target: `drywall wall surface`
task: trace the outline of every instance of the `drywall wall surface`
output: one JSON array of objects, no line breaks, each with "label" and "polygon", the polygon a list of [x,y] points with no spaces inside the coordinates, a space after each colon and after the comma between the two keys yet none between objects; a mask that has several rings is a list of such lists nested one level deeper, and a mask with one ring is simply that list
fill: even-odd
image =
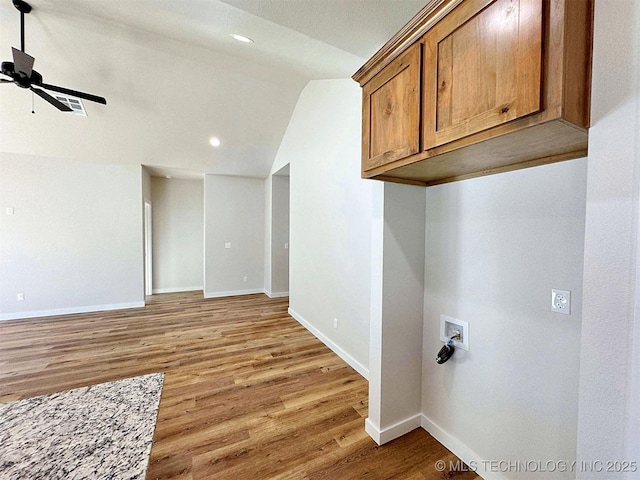
[{"label": "drywall wall surface", "polygon": [[[640,432],[640,328],[636,319],[634,327],[634,341],[632,363],[632,370],[630,375],[631,391],[628,402],[629,416],[629,421],[626,427],[626,439],[627,445],[625,458],[630,459],[640,459],[640,437],[637,432]],[[638,304],[639,292],[636,287],[635,297],[636,299],[635,318],[637,319],[640,311],[640,307]],[[633,480],[635,472],[629,472],[628,478]]]},{"label": "drywall wall surface", "polygon": [[[301,94],[276,158],[279,165],[290,164],[290,308],[293,314],[362,373],[367,375],[369,340],[369,307],[371,278],[371,225],[373,210],[374,182],[360,179],[361,92],[359,86],[351,80],[323,80],[310,82]],[[338,328],[334,328],[334,319],[338,319]]]},{"label": "drywall wall surface", "polygon": [[[284,170],[288,170],[290,175],[290,160],[289,155],[291,152],[291,135],[289,141],[285,141],[284,136],[270,170],[270,175],[274,175],[278,174]],[[292,128],[292,131],[300,127],[292,124],[295,120],[297,124],[297,120],[294,114],[291,115],[287,129]],[[301,94],[298,98],[296,105],[300,102]]]},{"label": "drywall wall surface", "polygon": [[[0,318],[13,318],[144,305],[141,189],[141,169],[139,165],[109,165],[0,152],[0,202],[2,209],[0,220]],[[16,301],[19,293],[24,294],[24,300]]]},{"label": "drywall wall surface", "polygon": [[370,321],[369,340],[369,373],[368,377],[369,390],[368,416],[365,422],[365,430],[378,444],[382,443],[381,415],[382,407],[382,384],[383,340],[383,309],[384,277],[383,273],[384,247],[384,235],[385,231],[384,218],[384,194],[385,182],[374,182],[375,191],[373,196],[371,229],[370,236],[371,240],[370,259],[371,264],[370,285],[370,306],[369,315]]},{"label": "drywall wall surface", "polygon": [[[576,457],[582,278],[587,160],[579,159],[571,161],[433,187],[426,189],[426,231],[422,403],[424,427],[466,461],[573,461]],[[439,328],[441,314],[469,322],[469,352],[457,349],[452,359],[441,365],[436,363],[436,355],[442,346]],[[480,475],[492,478],[573,478],[574,472],[519,472],[513,467],[497,474],[477,464]],[[551,292],[553,288],[572,291],[571,316],[551,312]]]},{"label": "drywall wall surface", "polygon": [[206,175],[204,186],[205,212],[205,268],[204,291],[205,297],[224,296],[264,292],[264,262],[265,206],[264,179],[215,175]]},{"label": "drywall wall surface", "polygon": [[382,396],[381,427],[392,425],[420,413],[421,383],[421,360],[422,344],[425,241],[425,188],[388,183],[384,187],[384,229],[382,347]]},{"label": "drywall wall surface", "polygon": [[180,291],[199,290],[203,289],[204,255],[204,180],[169,179],[155,176],[151,177],[153,232],[153,293]]},{"label": "drywall wall surface", "polygon": [[[152,245],[153,237],[152,226],[153,228],[152,216],[153,208],[152,203],[151,176],[149,171],[146,167],[141,165],[142,185],[142,196],[141,207],[142,211],[143,247],[143,256],[144,272],[143,272],[145,296],[153,293],[153,269],[152,265],[147,266],[147,256],[151,257],[150,258],[151,265],[153,261],[153,249]],[[148,222],[147,218],[147,204],[150,205],[149,210],[150,218]],[[150,236],[149,244],[147,244],[147,234]],[[149,227],[149,232],[146,231]]]},{"label": "drywall wall surface", "polygon": [[272,230],[272,177],[268,176],[264,181],[265,203],[265,215],[264,254],[264,285],[265,293],[270,294],[271,290],[271,270]]},{"label": "drywall wall surface", "polygon": [[290,207],[289,197],[290,191],[290,180],[288,176],[281,176],[273,175],[272,180],[271,241],[270,247],[271,265],[271,287],[270,291],[272,295],[284,295],[288,294],[289,288],[289,229]]},{"label": "drywall wall surface", "polygon": [[[638,167],[640,163],[638,148],[640,124],[639,74],[640,62],[639,34],[640,18],[637,2],[626,0],[613,2],[597,0],[595,14],[592,95],[592,116],[589,145],[584,266],[584,292],[578,435],[578,457],[585,462],[640,461],[640,458],[627,458],[631,444],[638,441],[638,430],[632,431],[633,420],[638,414],[638,403],[633,404],[633,360],[638,361],[632,350],[632,332],[640,327],[635,313],[637,284],[636,262],[638,246]],[[638,472],[622,472],[615,469],[607,472],[607,478],[638,478]],[[576,474],[579,479],[602,478],[602,472],[587,469]]]},{"label": "drywall wall surface", "polygon": [[369,416],[367,420],[367,430],[377,443],[382,444],[414,429],[420,425],[421,396],[423,307],[424,303],[425,210],[425,189],[421,187],[384,183],[382,222],[378,217],[373,221],[372,242],[372,292],[370,366]]},{"label": "drywall wall surface", "polygon": [[144,201],[151,202],[151,176],[148,169],[142,165],[142,192],[143,204],[142,208],[144,209]]},{"label": "drywall wall surface", "polygon": [[[631,392],[628,403],[630,421],[627,427],[627,451],[626,458],[640,460],[640,418],[640,283],[639,279],[640,265],[640,229],[638,228],[640,216],[640,208],[636,211],[635,248],[635,257],[636,265],[634,279],[635,286],[634,293],[634,300],[635,304],[633,324],[634,340],[633,345],[632,368],[630,377],[631,385]],[[640,163],[640,134],[638,134],[640,119],[640,61],[640,34],[637,27],[640,23],[640,2],[634,2],[635,8],[631,17],[634,25],[635,39],[635,52],[633,56],[635,60],[635,101],[636,117],[635,140],[635,179],[636,189],[640,188],[637,167]],[[629,472],[628,479],[633,479],[637,472]],[[640,206],[637,197],[633,199],[634,205]]]}]

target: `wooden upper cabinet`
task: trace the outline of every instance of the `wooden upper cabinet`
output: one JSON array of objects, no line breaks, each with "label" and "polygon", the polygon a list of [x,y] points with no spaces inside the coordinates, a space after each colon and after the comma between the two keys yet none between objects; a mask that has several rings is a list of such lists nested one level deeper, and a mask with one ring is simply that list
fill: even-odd
[{"label": "wooden upper cabinet", "polygon": [[363,86],[363,177],[422,185],[430,185],[581,157],[587,155],[590,100],[593,0],[432,0],[353,76]]},{"label": "wooden upper cabinet", "polygon": [[539,111],[541,107],[542,51],[542,0],[471,0],[464,3],[424,35],[425,52],[424,71],[424,148],[428,149]]},{"label": "wooden upper cabinet", "polygon": [[416,44],[388,66],[363,88],[363,166],[365,170],[384,165],[420,152],[420,104],[421,44]]}]

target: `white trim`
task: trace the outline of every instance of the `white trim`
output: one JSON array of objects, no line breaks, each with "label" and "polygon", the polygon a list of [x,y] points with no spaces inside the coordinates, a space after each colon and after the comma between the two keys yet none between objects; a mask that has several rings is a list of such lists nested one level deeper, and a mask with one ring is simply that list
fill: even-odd
[{"label": "white trim", "polygon": [[418,414],[403,420],[383,429],[381,429],[377,426],[368,418],[365,421],[365,430],[378,445],[382,445],[402,436],[420,427],[421,427],[422,414]]},{"label": "white trim", "polygon": [[10,313],[4,314],[0,314],[0,321],[5,320],[23,319],[39,317],[43,317],[65,315],[81,313],[87,313],[103,311],[136,308],[140,308],[145,306],[145,302],[131,302],[127,303],[101,305],[97,305],[78,307],[63,308],[51,310],[45,310],[21,312]]},{"label": "white trim", "polygon": [[265,289],[265,293],[268,297],[273,298],[278,298],[287,297],[289,296],[289,292],[288,291],[284,292],[270,292],[266,290]]},{"label": "white trim", "polygon": [[189,287],[179,287],[169,288],[153,289],[153,294],[170,293],[185,292],[203,290],[203,286],[191,286]]},{"label": "white trim", "polygon": [[378,426],[377,426],[371,421],[368,416],[365,420],[365,432],[377,443],[375,444],[381,445],[381,432]]},{"label": "white trim", "polygon": [[223,291],[215,292],[204,292],[204,298],[214,298],[234,296],[247,295],[252,294],[265,293],[264,289],[251,289],[249,290]]},{"label": "white trim", "polygon": [[315,336],[353,368],[368,381],[369,374],[369,370],[331,340],[313,326],[300,315],[290,308],[289,307],[288,313]]},{"label": "white trim", "polygon": [[459,458],[472,469],[477,469],[476,473],[482,478],[486,480],[506,480],[505,476],[498,472],[492,472],[484,467],[489,463],[459,439],[451,435],[423,414],[421,416],[421,426],[431,435]]}]

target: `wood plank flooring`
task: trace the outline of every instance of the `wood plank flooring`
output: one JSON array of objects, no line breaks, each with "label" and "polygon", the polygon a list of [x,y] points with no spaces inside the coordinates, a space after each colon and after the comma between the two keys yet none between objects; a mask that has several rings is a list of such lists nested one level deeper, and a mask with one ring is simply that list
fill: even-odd
[{"label": "wood plank flooring", "polygon": [[417,480],[478,478],[472,472],[436,471],[435,461],[454,462],[458,459],[420,428],[380,448],[365,434],[368,382],[287,314],[288,300],[256,295],[203,300],[201,292],[149,296],[146,308],[0,322],[0,403],[163,370],[165,377],[147,479],[312,479],[398,479]]}]

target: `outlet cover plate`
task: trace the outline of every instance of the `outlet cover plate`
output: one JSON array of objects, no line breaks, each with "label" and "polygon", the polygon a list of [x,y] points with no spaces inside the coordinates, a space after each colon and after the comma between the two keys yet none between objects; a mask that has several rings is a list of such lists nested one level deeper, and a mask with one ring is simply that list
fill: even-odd
[{"label": "outlet cover plate", "polygon": [[571,315],[571,292],[569,291],[557,289],[552,289],[552,295],[551,310],[554,312],[567,315]]},{"label": "outlet cover plate", "polygon": [[453,334],[453,331],[459,331],[462,337],[461,341],[454,340],[453,345],[464,350],[469,351],[469,326],[468,322],[444,315],[440,315],[440,340],[447,343]]}]

